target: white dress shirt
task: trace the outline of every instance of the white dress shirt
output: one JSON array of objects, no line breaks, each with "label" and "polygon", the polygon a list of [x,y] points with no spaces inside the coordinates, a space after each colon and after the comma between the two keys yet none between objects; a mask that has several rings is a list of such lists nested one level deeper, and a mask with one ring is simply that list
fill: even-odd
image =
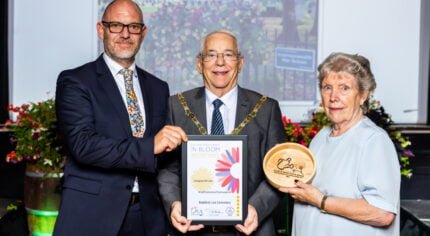
[{"label": "white dress shirt", "polygon": [[207,129],[209,134],[211,131],[212,120],[212,116],[214,109],[214,105],[212,104],[214,100],[219,99],[223,102],[219,109],[222,116],[224,129],[224,134],[230,134],[235,127],[236,112],[238,96],[238,89],[237,84],[233,89],[221,97],[218,97],[205,87],[206,100],[206,107]]}]

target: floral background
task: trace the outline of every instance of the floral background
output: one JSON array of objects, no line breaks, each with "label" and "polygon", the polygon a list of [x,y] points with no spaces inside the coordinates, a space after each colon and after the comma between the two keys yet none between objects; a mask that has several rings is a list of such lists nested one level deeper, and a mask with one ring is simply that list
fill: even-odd
[{"label": "floral background", "polygon": [[[137,0],[144,12],[145,23],[149,30],[142,47],[141,53],[138,54],[138,64],[147,70],[169,83],[172,94],[202,85],[201,78],[195,69],[195,57],[200,49],[201,41],[205,34],[217,29],[226,29],[232,31],[238,38],[241,52],[245,57],[246,62],[239,81],[240,85],[270,96],[281,101],[316,101],[316,84],[315,71],[307,72],[299,71],[277,67],[275,60],[275,49],[281,47],[308,49],[314,51],[316,58],[317,44],[317,31],[318,25],[316,12],[318,6],[316,0],[269,0],[265,1],[249,0],[192,0],[186,1],[170,0]],[[99,16],[103,11],[104,7],[109,0],[99,0]],[[102,53],[102,45],[98,45]]]}]

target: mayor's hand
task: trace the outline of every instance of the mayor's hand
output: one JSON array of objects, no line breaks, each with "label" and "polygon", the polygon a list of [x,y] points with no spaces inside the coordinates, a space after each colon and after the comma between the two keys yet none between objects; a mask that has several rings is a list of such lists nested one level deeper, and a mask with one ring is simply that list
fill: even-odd
[{"label": "mayor's hand", "polygon": [[243,225],[239,224],[238,223],[235,227],[238,231],[243,233],[246,235],[250,235],[257,229],[258,225],[258,215],[256,210],[252,205],[248,204],[248,213]]},{"label": "mayor's hand", "polygon": [[176,229],[182,233],[185,233],[189,231],[196,231],[201,229],[205,226],[201,224],[195,225],[191,225],[192,221],[182,216],[181,211],[181,203],[180,201],[176,201],[172,204],[171,208],[170,219],[172,223],[172,224]]},{"label": "mayor's hand", "polygon": [[159,154],[166,151],[169,152],[173,150],[177,147],[183,142],[187,141],[188,140],[186,135],[182,128],[181,128],[177,126],[166,125],[155,135],[154,140],[154,154]]}]

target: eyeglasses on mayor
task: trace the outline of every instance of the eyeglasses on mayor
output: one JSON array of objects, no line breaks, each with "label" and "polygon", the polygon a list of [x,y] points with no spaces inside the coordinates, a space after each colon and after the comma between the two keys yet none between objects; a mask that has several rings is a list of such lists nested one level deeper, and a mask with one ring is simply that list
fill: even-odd
[{"label": "eyeglasses on mayor", "polygon": [[228,51],[220,53],[214,51],[210,51],[206,53],[201,53],[200,56],[204,62],[213,62],[217,60],[219,55],[221,55],[224,60],[228,62],[231,62],[236,61],[240,58],[241,54],[239,53],[235,53],[231,51]]}]

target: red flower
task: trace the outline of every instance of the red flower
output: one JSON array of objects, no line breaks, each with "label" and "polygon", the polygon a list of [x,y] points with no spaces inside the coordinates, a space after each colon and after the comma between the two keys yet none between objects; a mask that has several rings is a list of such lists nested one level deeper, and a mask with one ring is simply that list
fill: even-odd
[{"label": "red flower", "polygon": [[300,144],[306,147],[309,145],[303,140],[302,141],[301,139]]},{"label": "red flower", "polygon": [[15,151],[12,151],[7,155],[11,158],[16,158],[16,154]]},{"label": "red flower", "polygon": [[15,151],[11,151],[8,155],[7,153],[6,160],[6,162],[10,162],[15,163],[17,162],[16,154]]},{"label": "red flower", "polygon": [[281,118],[284,128],[286,125],[286,118],[287,117],[283,116]]},{"label": "red flower", "polygon": [[14,108],[13,104],[9,104],[7,108],[7,110],[12,111]]},{"label": "red flower", "polygon": [[21,106],[21,107],[24,111],[29,109],[30,105],[28,104],[24,104],[22,105]]},{"label": "red flower", "polygon": [[282,116],[282,121],[284,128],[287,124],[287,120],[286,116]]}]

